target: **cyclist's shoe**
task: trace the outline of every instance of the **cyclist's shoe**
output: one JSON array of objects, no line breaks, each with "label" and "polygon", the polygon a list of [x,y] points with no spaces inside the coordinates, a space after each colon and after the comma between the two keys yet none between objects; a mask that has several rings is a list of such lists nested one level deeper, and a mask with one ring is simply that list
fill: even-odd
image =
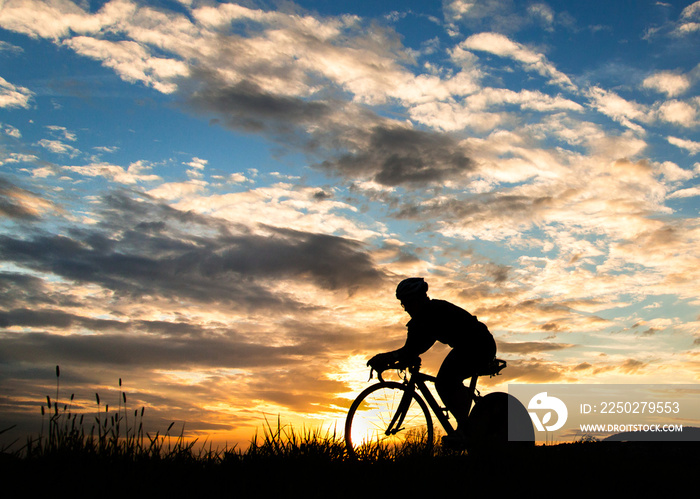
[{"label": "cyclist's shoe", "polygon": [[443,436],[441,443],[444,448],[455,451],[459,451],[466,450],[468,446],[468,439],[466,435],[461,431],[457,429],[449,435]]}]

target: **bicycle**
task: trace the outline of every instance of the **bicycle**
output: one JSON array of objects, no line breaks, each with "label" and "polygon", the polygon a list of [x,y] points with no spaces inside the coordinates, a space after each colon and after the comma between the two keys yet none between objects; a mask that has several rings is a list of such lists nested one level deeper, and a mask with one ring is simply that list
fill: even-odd
[{"label": "bicycle", "polygon": [[[357,457],[358,451],[366,446],[380,445],[396,450],[409,448],[416,451],[431,454],[435,445],[433,420],[430,409],[448,436],[456,432],[449,420],[449,410],[440,406],[425,382],[435,383],[436,378],[420,371],[421,359],[417,358],[409,362],[391,365],[385,370],[396,369],[403,375],[403,382],[384,381],[381,370],[377,372],[378,382],[363,390],[354,401],[349,409],[345,424],[345,442],[349,457]],[[487,450],[497,451],[507,443],[509,430],[521,441],[534,443],[534,429],[528,413],[519,401],[506,393],[495,392],[482,396],[476,388],[478,376],[497,376],[508,364],[503,360],[494,358],[490,364],[472,375],[468,390],[472,405],[469,415],[469,437],[466,450],[471,453]]]}]

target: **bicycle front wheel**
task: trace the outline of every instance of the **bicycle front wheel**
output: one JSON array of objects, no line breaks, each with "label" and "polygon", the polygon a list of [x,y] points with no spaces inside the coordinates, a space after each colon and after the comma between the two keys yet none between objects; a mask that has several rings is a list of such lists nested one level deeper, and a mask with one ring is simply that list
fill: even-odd
[{"label": "bicycle front wheel", "polygon": [[[393,455],[418,452],[431,452],[433,444],[433,431],[432,418],[425,402],[416,392],[407,392],[405,384],[387,381],[370,386],[359,395],[350,407],[345,424],[345,440],[348,453],[352,457],[387,454]],[[405,401],[405,415],[402,420],[397,421],[397,413],[404,397],[409,397]]]}]

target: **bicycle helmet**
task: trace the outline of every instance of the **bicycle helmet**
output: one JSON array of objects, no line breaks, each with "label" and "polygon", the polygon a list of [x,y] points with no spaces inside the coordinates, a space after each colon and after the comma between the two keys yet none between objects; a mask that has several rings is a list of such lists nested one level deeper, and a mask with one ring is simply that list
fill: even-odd
[{"label": "bicycle helmet", "polygon": [[427,294],[428,289],[428,285],[423,278],[414,277],[406,279],[400,282],[396,290],[396,295],[397,299],[401,300]]}]

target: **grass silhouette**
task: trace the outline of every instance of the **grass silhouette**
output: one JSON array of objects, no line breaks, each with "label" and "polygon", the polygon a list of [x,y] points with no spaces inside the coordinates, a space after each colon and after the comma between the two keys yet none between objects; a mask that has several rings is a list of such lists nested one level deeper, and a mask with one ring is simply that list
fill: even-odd
[{"label": "grass silhouette", "polygon": [[[262,429],[254,434],[246,451],[236,448],[213,449],[197,445],[197,439],[187,441],[184,435],[184,425],[179,434],[171,434],[175,423],[171,422],[163,434],[159,432],[151,434],[144,430],[145,407],[131,411],[127,409],[127,394],[122,389],[122,378],[119,379],[119,396],[117,409],[110,412],[109,405],[102,403],[99,393],[95,393],[95,413],[80,413],[73,410],[74,393],[65,404],[60,402],[60,367],[56,365],[56,394],[53,400],[47,395],[45,404],[40,407],[42,416],[41,431],[38,436],[28,438],[25,446],[14,452],[3,449],[4,454],[28,460],[67,459],[90,459],[98,461],[185,461],[211,463],[236,460],[241,461],[251,461],[269,459],[312,459],[333,462],[342,462],[348,460],[344,439],[336,430],[304,429],[298,430],[290,425],[284,425],[279,416],[275,425],[266,419]],[[420,455],[424,457],[424,450],[410,444],[400,447],[371,443],[363,445],[358,451],[359,460],[370,462],[388,461]]]},{"label": "grass silhouette", "polygon": [[99,393],[95,393],[96,410],[94,414],[89,414],[73,412],[74,393],[70,397],[68,403],[60,404],[60,367],[56,366],[57,389],[54,401],[47,394],[46,405],[41,405],[42,425],[39,437],[29,437],[25,446],[14,454],[29,459],[59,459],[73,458],[106,460],[125,459],[135,460],[173,458],[180,459],[184,456],[191,456],[193,447],[196,441],[187,442],[182,432],[174,438],[170,433],[175,423],[170,424],[163,436],[157,431],[153,436],[144,431],[143,423],[145,411],[145,407],[133,411],[133,417],[130,424],[126,393],[121,390],[123,380],[119,379],[119,400],[117,410],[110,412],[109,405],[102,405]]},{"label": "grass silhouette", "polygon": [[138,489],[138,496],[188,496],[212,494],[240,497],[255,495],[284,494],[289,497],[356,497],[368,494],[414,495],[455,494],[525,492],[535,485],[540,492],[571,492],[574,483],[584,484],[589,494],[615,491],[623,493],[659,491],[666,493],[680,491],[693,482],[698,465],[698,443],[653,444],[638,442],[597,442],[589,438],[572,444],[542,446],[490,456],[486,459],[442,451],[438,445],[430,455],[413,446],[398,448],[369,444],[359,452],[360,459],[348,459],[343,438],[335,430],[299,429],[283,424],[279,416],[275,422],[266,420],[261,430],[254,435],[247,449],[232,448],[214,449],[184,439],[184,428],[173,435],[174,422],[161,434],[144,431],[145,409],[128,410],[126,393],[121,391],[116,411],[101,403],[99,394],[95,394],[95,413],[74,412],[72,394],[67,403],[59,403],[60,369],[56,367],[57,389],[55,400],[48,397],[42,411],[42,432],[17,450],[2,449],[0,465],[8,491],[16,485],[62,484],[52,487],[52,496],[97,494],[101,497],[123,496]]}]

